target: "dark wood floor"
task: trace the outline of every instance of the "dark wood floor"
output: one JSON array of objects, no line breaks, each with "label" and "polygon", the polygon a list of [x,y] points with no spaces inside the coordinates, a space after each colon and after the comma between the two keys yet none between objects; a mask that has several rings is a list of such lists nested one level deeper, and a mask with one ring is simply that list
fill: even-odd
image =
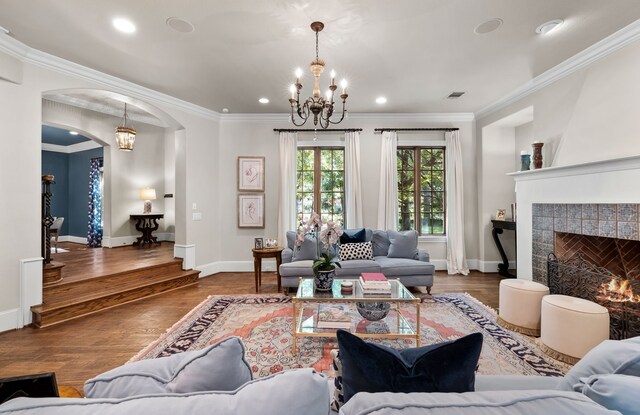
[{"label": "dark wood floor", "polygon": [[[155,339],[180,318],[209,295],[238,294],[255,293],[253,273],[220,273],[200,280],[197,285],[180,289],[154,297],[123,305],[48,328],[38,329],[30,327],[0,334],[0,378],[32,373],[55,372],[59,383],[81,389],[85,380],[122,364]],[[468,276],[449,276],[439,271],[436,276],[432,293],[467,292],[491,307],[497,307],[500,276],[496,274],[483,274],[474,272]],[[261,293],[277,293],[277,287],[275,273],[264,273]]]}]

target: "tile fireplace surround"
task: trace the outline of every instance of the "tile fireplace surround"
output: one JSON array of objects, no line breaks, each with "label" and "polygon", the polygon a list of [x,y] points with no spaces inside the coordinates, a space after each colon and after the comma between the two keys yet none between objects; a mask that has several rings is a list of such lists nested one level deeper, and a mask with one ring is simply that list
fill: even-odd
[{"label": "tile fireplace surround", "polygon": [[[608,268],[612,273],[620,275],[629,272],[629,278],[639,278],[637,261],[640,261],[640,222],[640,204],[565,204],[533,203],[532,208],[532,276],[534,281],[547,283],[547,258],[549,253],[555,253],[558,257],[566,259],[581,251],[594,258],[595,265]],[[576,235],[581,235],[594,238],[583,238]]]}]

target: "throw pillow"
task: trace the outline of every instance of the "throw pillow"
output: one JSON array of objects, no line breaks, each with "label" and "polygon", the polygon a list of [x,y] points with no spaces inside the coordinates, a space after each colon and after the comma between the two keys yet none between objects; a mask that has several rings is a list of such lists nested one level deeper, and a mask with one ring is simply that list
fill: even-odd
[{"label": "throw pillow", "polygon": [[298,261],[309,260],[313,260],[317,259],[317,251],[318,245],[315,237],[307,235],[303,242],[300,246],[294,246],[293,253],[292,262]]},{"label": "throw pillow", "polygon": [[332,360],[332,365],[334,372],[334,389],[333,400],[331,404],[331,409],[336,412],[339,412],[340,408],[344,404],[344,400],[342,382],[342,364],[340,360],[339,353],[339,349],[333,349],[330,353]]},{"label": "throw pillow", "polygon": [[114,369],[97,376],[87,381],[84,386],[85,396],[89,398],[124,398],[129,396],[162,393],[184,393],[200,391],[230,391],[236,389],[252,379],[252,373],[251,368],[245,359],[245,351],[242,341],[239,337],[230,337],[204,349],[190,352],[178,353],[170,356],[133,362]]},{"label": "throw pillow", "polygon": [[417,259],[418,251],[417,247],[418,239],[418,233],[414,230],[402,232],[393,231],[392,229],[387,231],[390,243],[387,257],[392,258],[398,258]]},{"label": "throw pillow", "polygon": [[374,260],[373,255],[372,244],[370,240],[369,242],[357,243],[350,243],[339,246],[339,254],[340,260],[344,261],[353,260]]},{"label": "throw pillow", "polygon": [[620,374],[636,376],[640,376],[640,337],[636,337],[624,340],[605,340],[587,353],[577,364],[570,369],[558,386],[557,389],[561,390],[572,391],[575,384],[579,383],[580,378],[587,377],[598,374]]},{"label": "throw pillow", "polygon": [[637,414],[640,410],[640,377],[616,374],[601,374],[579,379],[580,383],[574,385],[574,390],[581,393],[608,409],[618,411],[624,414]]},{"label": "throw pillow", "polygon": [[387,256],[390,244],[387,232],[382,230],[374,230],[372,235],[372,239],[373,251],[374,257],[379,256]]},{"label": "throw pillow", "polygon": [[381,345],[366,342],[360,338],[344,330],[338,330],[337,337],[342,368],[343,393],[345,403],[358,392],[401,392],[405,393],[418,392],[468,392],[474,390],[475,373],[483,343],[482,333],[474,333],[454,341],[415,348],[397,350]]},{"label": "throw pillow", "polygon": [[343,233],[340,237],[340,243],[342,244],[355,243],[359,243],[366,242],[366,232],[364,228],[352,230],[344,230]]}]

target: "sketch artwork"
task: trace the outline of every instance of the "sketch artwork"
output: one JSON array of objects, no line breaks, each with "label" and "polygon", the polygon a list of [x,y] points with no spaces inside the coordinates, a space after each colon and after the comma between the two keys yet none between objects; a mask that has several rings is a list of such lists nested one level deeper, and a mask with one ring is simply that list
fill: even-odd
[{"label": "sketch artwork", "polygon": [[243,191],[264,191],[264,167],[265,157],[238,157],[238,190]]},{"label": "sketch artwork", "polygon": [[242,194],[238,196],[238,226],[248,228],[264,228],[264,194]]}]

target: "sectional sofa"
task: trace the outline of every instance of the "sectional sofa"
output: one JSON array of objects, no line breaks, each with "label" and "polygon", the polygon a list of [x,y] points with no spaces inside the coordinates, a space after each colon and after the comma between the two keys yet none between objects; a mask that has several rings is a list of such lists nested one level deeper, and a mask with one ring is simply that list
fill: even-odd
[{"label": "sectional sofa", "polygon": [[[365,241],[372,243],[373,259],[340,260],[341,268],[336,268],[336,277],[343,279],[357,279],[362,272],[381,272],[388,278],[398,278],[407,287],[424,286],[429,293],[433,284],[433,276],[435,268],[429,261],[429,255],[426,250],[418,249],[418,236],[416,231],[400,232],[388,231],[365,228]],[[287,246],[282,253],[282,263],[279,269],[282,285],[286,290],[297,287],[300,277],[309,278],[313,277],[312,265],[313,261],[308,255],[298,258],[295,243],[297,233],[293,232],[287,232]],[[353,234],[357,232],[357,228],[344,232]]]},{"label": "sectional sofa", "polygon": [[[244,359],[244,348],[240,339],[233,337],[202,350],[128,364],[92,379],[85,386],[86,399],[62,398],[17,398],[0,405],[0,415],[122,415],[127,414],[180,415],[220,414],[249,415],[326,415],[330,413],[331,381],[311,368],[289,370],[264,378],[251,380],[251,369]],[[622,341],[605,341],[590,352],[562,378],[531,376],[476,376],[474,392],[458,393],[422,393],[358,392],[340,410],[341,415],[413,415],[418,414],[499,415],[544,414],[583,415],[637,415],[640,405],[640,337]],[[222,391],[206,390],[214,385]]]}]

